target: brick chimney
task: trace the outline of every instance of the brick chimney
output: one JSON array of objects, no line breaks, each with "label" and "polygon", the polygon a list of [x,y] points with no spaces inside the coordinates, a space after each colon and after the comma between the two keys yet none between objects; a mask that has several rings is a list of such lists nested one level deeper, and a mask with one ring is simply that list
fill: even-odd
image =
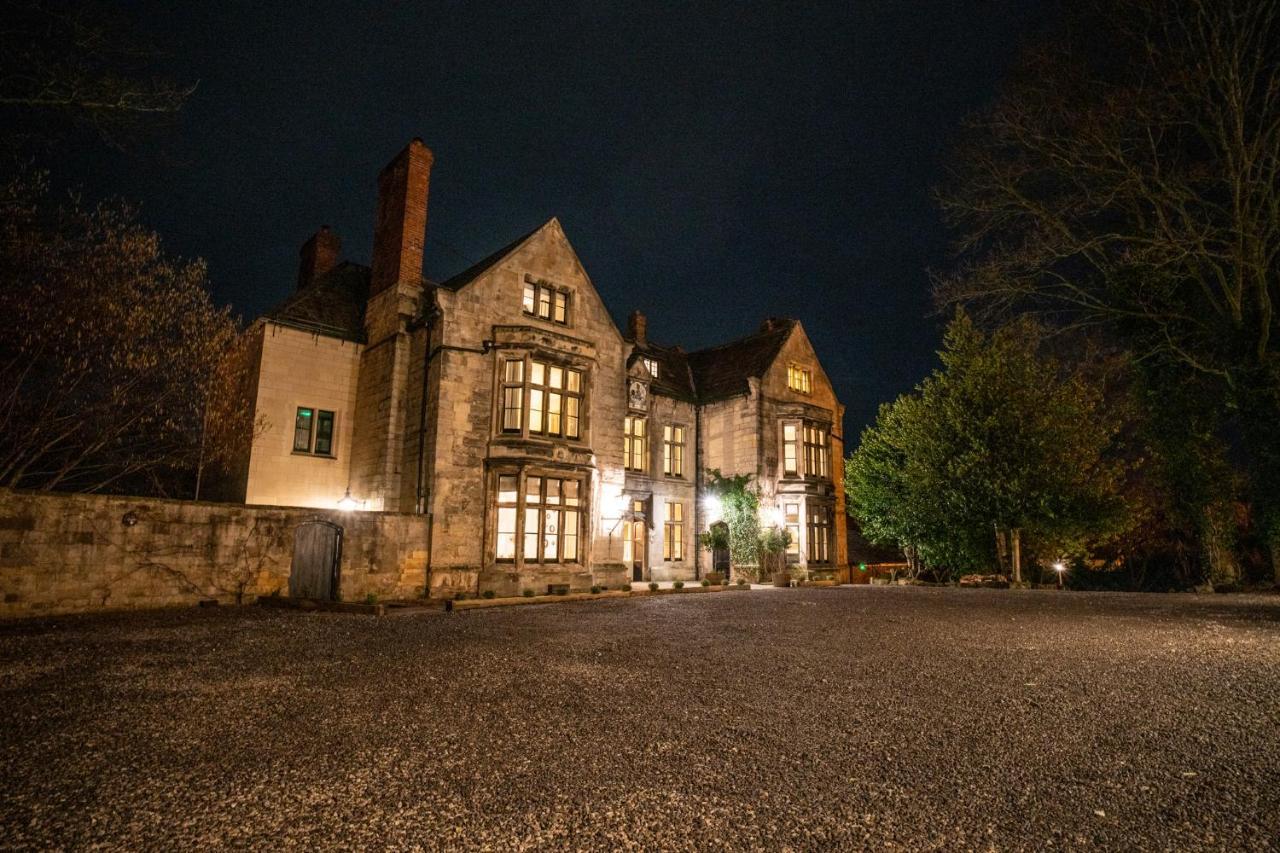
[{"label": "brick chimney", "polygon": [[299,253],[300,259],[297,282],[298,290],[308,287],[338,264],[341,258],[341,238],[330,230],[329,226],[324,225],[302,245]]},{"label": "brick chimney", "polygon": [[646,327],[647,321],[645,315],[637,309],[631,313],[628,322],[628,337],[638,345],[644,345],[647,343],[646,336]]},{"label": "brick chimney", "polygon": [[419,284],[422,274],[429,182],[434,155],[419,138],[414,138],[379,174],[370,288],[371,297],[399,283]]}]

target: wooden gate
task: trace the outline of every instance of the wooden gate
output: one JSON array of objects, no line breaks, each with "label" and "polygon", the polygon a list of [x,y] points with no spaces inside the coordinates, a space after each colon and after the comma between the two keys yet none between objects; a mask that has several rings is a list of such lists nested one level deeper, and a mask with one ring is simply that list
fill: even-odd
[{"label": "wooden gate", "polygon": [[339,591],[339,568],[342,544],[342,527],[324,520],[314,519],[302,523],[296,528],[289,586],[290,597],[329,600],[337,600]]}]

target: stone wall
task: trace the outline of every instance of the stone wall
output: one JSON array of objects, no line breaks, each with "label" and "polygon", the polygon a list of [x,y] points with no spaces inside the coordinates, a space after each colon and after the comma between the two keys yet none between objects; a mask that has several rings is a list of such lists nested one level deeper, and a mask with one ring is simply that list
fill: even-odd
[{"label": "stone wall", "polygon": [[95,495],[72,495],[0,490],[0,618],[106,610],[192,605],[206,598],[231,603],[287,591],[295,527],[303,521],[320,517],[344,528],[340,586],[342,599],[359,601],[371,594],[382,600],[419,597],[426,587],[427,521],[423,516],[385,513],[350,513],[294,507],[264,507]]}]

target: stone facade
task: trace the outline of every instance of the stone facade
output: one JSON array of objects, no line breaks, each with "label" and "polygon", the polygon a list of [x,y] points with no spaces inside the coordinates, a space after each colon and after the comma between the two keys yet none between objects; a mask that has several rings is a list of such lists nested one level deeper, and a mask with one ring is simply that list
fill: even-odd
[{"label": "stone facade", "polygon": [[287,594],[296,531],[301,523],[319,518],[342,527],[340,598],[359,601],[372,594],[381,600],[419,598],[426,592],[427,518],[414,514],[357,513],[290,507],[267,507],[94,495],[78,495],[0,490],[0,617],[10,617],[190,605],[206,599],[225,603],[250,602],[263,595]]},{"label": "stone facade", "polygon": [[[380,175],[372,270],[335,259],[336,237],[324,228],[302,248],[298,291],[251,330],[261,338],[255,413],[270,422],[251,450],[243,499],[332,509],[349,503],[361,510],[409,513],[425,520],[426,574],[433,596],[489,590],[506,595],[564,584],[575,590],[636,580],[695,580],[707,570],[709,557],[697,548],[697,535],[710,523],[699,499],[703,469],[755,475],[769,520],[790,508],[804,514],[793,563],[840,574],[846,570],[843,501],[838,475],[843,411],[799,322],[770,319],[757,333],[719,348],[693,353],[649,343],[643,317],[634,314],[626,333],[619,329],[557,220],[551,220],[446,282],[430,282],[420,275],[432,154],[416,139]],[[783,471],[785,423],[821,438],[826,470]],[[332,413],[334,443],[328,455],[296,451],[307,435],[295,431],[294,414],[304,407]],[[802,368],[808,380],[799,388],[788,371]],[[815,536],[831,543],[821,550],[807,547]],[[809,524],[822,511],[826,526]],[[642,428],[643,440],[624,432]]]}]

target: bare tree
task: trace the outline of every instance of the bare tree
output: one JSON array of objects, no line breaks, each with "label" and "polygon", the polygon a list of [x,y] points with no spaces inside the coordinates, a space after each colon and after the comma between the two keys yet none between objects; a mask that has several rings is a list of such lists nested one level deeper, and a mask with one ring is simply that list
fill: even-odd
[{"label": "bare tree", "polygon": [[73,5],[42,0],[22,0],[8,5],[0,23],[0,107],[10,126],[10,138],[19,133],[40,138],[63,126],[90,127],[110,144],[119,145],[128,134],[178,112],[195,90],[196,84],[175,84],[152,71],[163,55],[154,48],[140,43],[128,30],[117,11],[87,3]]},{"label": "bare tree", "polygon": [[131,211],[119,205],[85,209],[77,200],[53,204],[39,177],[27,174],[0,189],[0,429],[0,486],[82,491],[142,490],[165,494],[181,493],[200,456],[201,424],[207,412],[220,420],[203,455],[216,460],[231,456],[230,444],[252,438],[252,407],[233,397],[242,386],[235,377],[232,355],[238,348],[237,327],[228,310],[214,307],[206,288],[204,263],[179,261],[164,255],[158,236],[137,223]]}]

